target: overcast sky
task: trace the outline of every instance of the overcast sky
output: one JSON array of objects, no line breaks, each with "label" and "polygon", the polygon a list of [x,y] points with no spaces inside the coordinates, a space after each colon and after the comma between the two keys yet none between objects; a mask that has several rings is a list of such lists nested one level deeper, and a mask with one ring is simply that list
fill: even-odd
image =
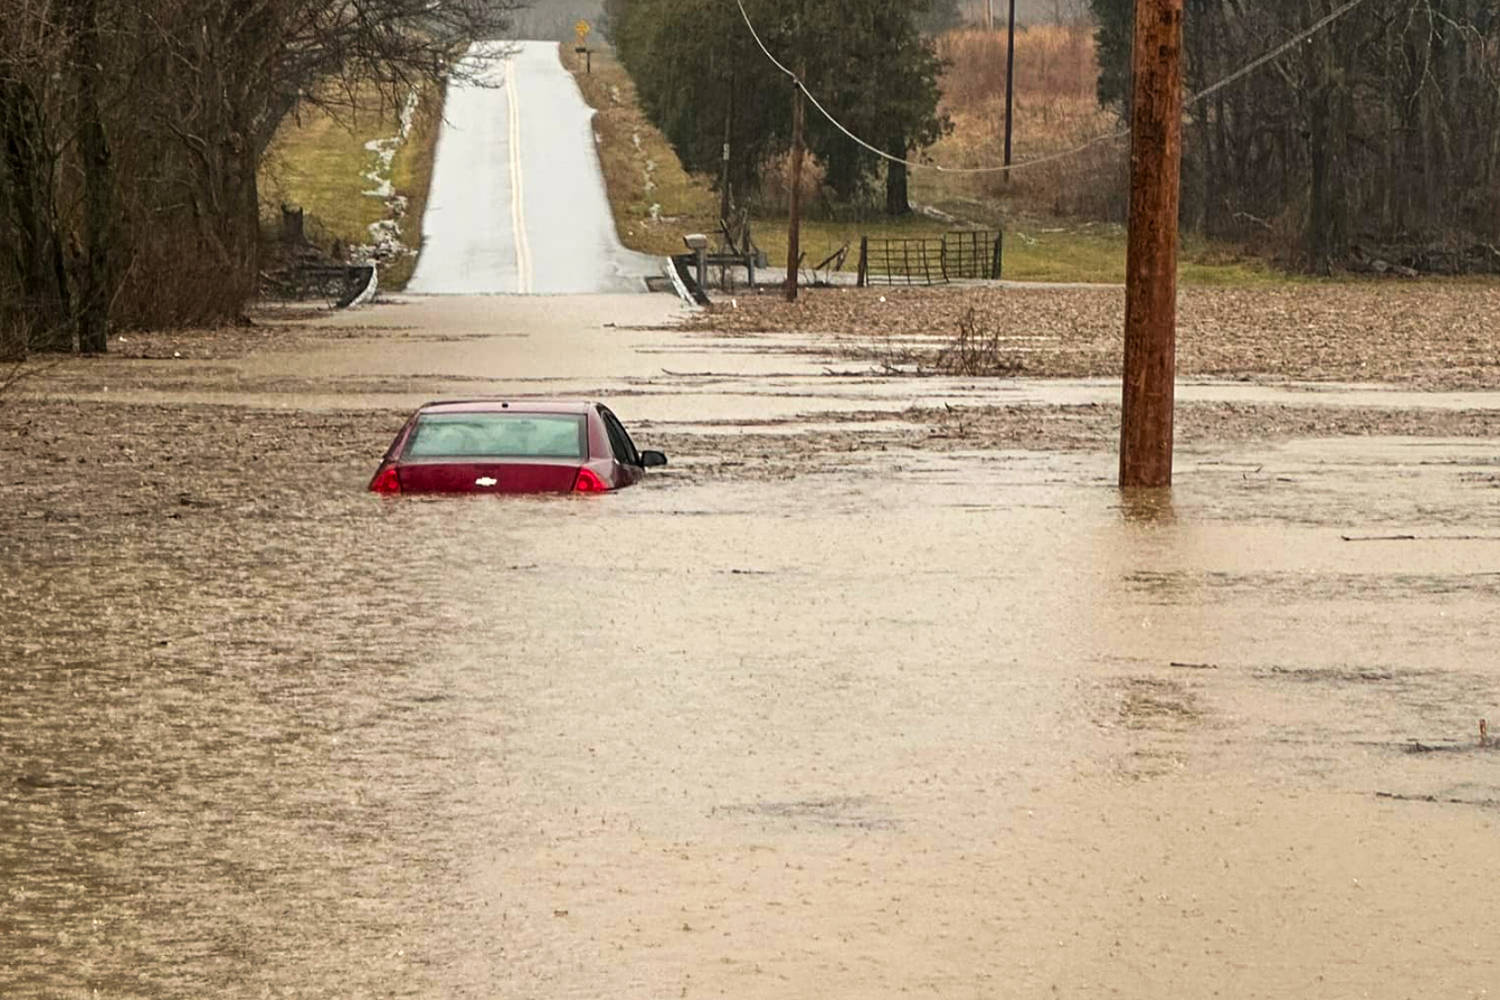
[{"label": "overcast sky", "polygon": [[597,20],[601,10],[600,0],[534,0],[530,8],[517,14],[517,36],[524,39],[559,40],[572,36],[572,26],[581,19],[593,22]]}]

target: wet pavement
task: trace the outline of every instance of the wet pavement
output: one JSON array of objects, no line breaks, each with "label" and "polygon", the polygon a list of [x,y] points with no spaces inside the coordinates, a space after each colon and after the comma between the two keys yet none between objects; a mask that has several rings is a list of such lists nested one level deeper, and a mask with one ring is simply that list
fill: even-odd
[{"label": "wet pavement", "polygon": [[[4,416],[0,526],[0,995],[7,997],[307,997],[1484,996],[1494,981],[1500,752],[1478,745],[1478,719],[1500,717],[1500,452],[1493,437],[1432,434],[1192,442],[1171,495],[1117,492],[1111,447],[1001,447],[880,435],[921,407],[1007,405],[1019,391],[1042,409],[1088,387],[825,376],[822,356],[661,329],[675,307],[642,295],[614,300],[419,300],[319,322],[297,345],[236,359],[74,362],[32,380]],[[605,395],[646,444],[676,440],[673,465],[638,488],[600,499],[391,501],[360,490],[412,401],[457,390]],[[1340,394],[1263,386],[1317,405]]]},{"label": "wet pavement", "polygon": [[469,50],[447,92],[430,193],[422,225],[422,252],[408,290],[428,294],[646,292],[645,277],[662,275],[662,260],[624,249],[619,240],[601,172],[592,122],[595,111],[585,103],[571,74],[563,67],[557,42],[477,42]]}]

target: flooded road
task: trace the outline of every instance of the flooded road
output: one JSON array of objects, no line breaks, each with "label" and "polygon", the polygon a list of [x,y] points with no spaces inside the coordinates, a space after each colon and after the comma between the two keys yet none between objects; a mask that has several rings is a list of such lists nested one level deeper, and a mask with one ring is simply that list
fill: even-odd
[{"label": "flooded road", "polygon": [[[1119,494],[1109,446],[1023,449],[779,427],[775,443],[751,433],[757,420],[794,416],[811,428],[842,426],[838,404],[785,406],[776,382],[797,357],[730,351],[688,364],[706,341],[652,328],[642,298],[564,330],[541,354],[507,346],[543,321],[511,299],[471,305],[389,307],[288,351],[220,361],[80,363],[39,377],[5,417],[0,535],[0,995],[7,997],[499,997],[1484,996],[1494,983],[1500,752],[1478,745],[1478,719],[1500,717],[1500,461],[1494,438],[1433,435],[1220,442],[1204,437],[1183,450],[1172,496]],[[674,443],[673,465],[641,487],[598,499],[391,501],[360,492],[406,405],[456,379],[606,394],[643,444]],[[761,389],[695,416],[665,370],[726,372]],[[893,399],[936,390],[887,380],[824,390]]]}]

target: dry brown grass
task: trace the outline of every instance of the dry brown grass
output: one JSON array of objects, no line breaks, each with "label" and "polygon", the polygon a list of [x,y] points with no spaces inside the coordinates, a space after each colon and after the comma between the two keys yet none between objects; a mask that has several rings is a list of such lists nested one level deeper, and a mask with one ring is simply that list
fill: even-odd
[{"label": "dry brown grass", "polygon": [[[918,199],[962,207],[963,201],[998,204],[1005,212],[1047,217],[1072,217],[1115,222],[1124,220],[1128,145],[1124,140],[1094,141],[1119,129],[1115,115],[1098,108],[1092,99],[1067,98],[1048,101],[1019,97],[1014,106],[1012,163],[1021,164],[1073,150],[1074,154],[1013,170],[1008,181],[1003,173],[963,175],[923,172],[914,185]],[[986,167],[1004,162],[1004,98],[950,111],[956,130],[931,149],[932,161],[961,168]]]},{"label": "dry brown grass", "polygon": [[[1086,25],[1039,25],[1019,28],[1016,34],[1015,76],[1017,94],[1035,99],[1058,98],[1094,98],[1098,72],[1093,33]],[[944,102],[951,106],[962,107],[1005,96],[1006,39],[1004,30],[987,31],[980,28],[966,28],[947,33],[938,39],[938,54],[951,63],[943,81]]]},{"label": "dry brown grass", "polygon": [[[787,211],[792,185],[791,153],[788,152],[768,157],[759,170],[761,187],[753,199],[752,208],[757,217],[783,215]],[[826,194],[823,185],[826,171],[821,161],[811,154],[804,156],[800,178],[801,197],[805,216],[828,213],[829,205],[820,201]]]},{"label": "dry brown grass", "polygon": [[[0,310],[0,363],[22,362],[27,358],[30,339],[30,325],[23,310],[18,308],[13,310]],[[4,377],[0,377],[0,391],[9,383]]]},{"label": "dry brown grass", "polygon": [[[1116,115],[1096,105],[1098,67],[1092,30],[1085,25],[1039,25],[1019,29],[1016,36],[1013,162],[1018,164],[1081,147],[1120,128]],[[914,197],[961,214],[976,212],[983,217],[1022,214],[1118,221],[1124,213],[1126,142],[1115,140],[1094,144],[1067,158],[1013,171],[1008,182],[1003,174],[957,175],[920,170],[913,178]],[[1006,32],[970,28],[951,32],[938,39],[939,52],[951,63],[942,80],[943,108],[954,121],[954,131],[927,152],[933,162],[967,169],[1002,164],[1004,147]]]}]

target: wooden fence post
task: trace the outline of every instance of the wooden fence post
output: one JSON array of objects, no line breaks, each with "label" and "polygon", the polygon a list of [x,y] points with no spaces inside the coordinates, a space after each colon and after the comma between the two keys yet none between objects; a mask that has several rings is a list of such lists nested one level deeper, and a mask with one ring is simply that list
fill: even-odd
[{"label": "wooden fence post", "polygon": [[863,288],[868,286],[868,236],[862,236],[860,240],[859,257],[857,271],[857,287]]}]

